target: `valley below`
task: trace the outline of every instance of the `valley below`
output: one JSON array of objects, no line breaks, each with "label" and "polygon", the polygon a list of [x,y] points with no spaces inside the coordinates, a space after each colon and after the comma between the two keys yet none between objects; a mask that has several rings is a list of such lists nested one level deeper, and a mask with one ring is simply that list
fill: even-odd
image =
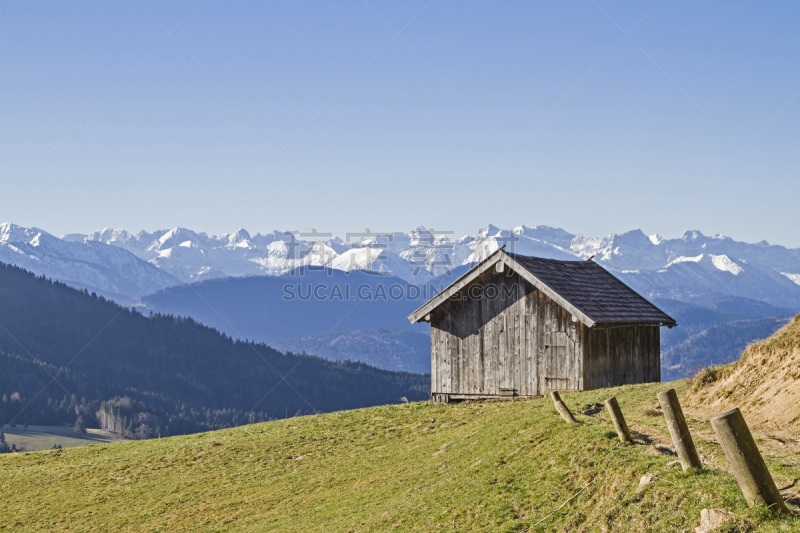
[{"label": "valley below", "polygon": [[131,440],[120,435],[100,429],[92,428],[86,429],[86,433],[80,434],[75,432],[73,426],[46,426],[33,425],[29,426],[3,427],[6,443],[9,447],[13,445],[18,450],[22,452],[40,451],[57,448],[67,448],[79,446],[85,446],[94,444],[124,442]]}]

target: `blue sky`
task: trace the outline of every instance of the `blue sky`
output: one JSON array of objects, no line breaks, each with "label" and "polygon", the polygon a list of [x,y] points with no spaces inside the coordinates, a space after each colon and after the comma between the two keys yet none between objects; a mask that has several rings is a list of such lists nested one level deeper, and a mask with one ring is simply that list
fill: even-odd
[{"label": "blue sky", "polygon": [[488,223],[503,227],[544,224],[597,236],[637,228],[671,237],[691,229],[800,247],[796,201],[800,196],[800,32],[796,32],[800,4],[725,2],[450,2],[279,2],[138,2],[0,3],[0,219],[61,234],[110,227],[151,230],[178,226],[218,233],[245,227],[252,232],[313,227],[340,235],[366,226],[376,231],[406,230],[420,225],[467,234]]}]

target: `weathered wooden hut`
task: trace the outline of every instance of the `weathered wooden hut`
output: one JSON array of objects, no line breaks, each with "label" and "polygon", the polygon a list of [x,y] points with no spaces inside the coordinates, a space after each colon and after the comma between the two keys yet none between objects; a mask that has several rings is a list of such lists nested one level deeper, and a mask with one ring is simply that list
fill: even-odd
[{"label": "weathered wooden hut", "polygon": [[660,381],[660,326],[674,327],[677,322],[593,261],[563,261],[515,255],[501,248],[474,267],[408,317],[412,324],[423,321],[431,323],[431,391],[436,402],[504,396],[538,396],[553,390],[584,390],[628,384]]}]

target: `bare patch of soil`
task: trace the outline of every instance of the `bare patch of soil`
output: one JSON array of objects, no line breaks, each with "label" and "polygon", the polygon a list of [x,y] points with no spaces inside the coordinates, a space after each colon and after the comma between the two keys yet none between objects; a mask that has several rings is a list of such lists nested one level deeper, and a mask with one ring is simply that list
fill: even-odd
[{"label": "bare patch of soil", "polygon": [[800,316],[796,316],[792,321],[769,338],[750,345],[745,351],[740,361],[722,368],[707,368],[696,375],[686,398],[686,404],[694,414],[706,418],[729,408],[740,407],[751,429],[756,426],[779,445],[799,444],[800,432]]}]

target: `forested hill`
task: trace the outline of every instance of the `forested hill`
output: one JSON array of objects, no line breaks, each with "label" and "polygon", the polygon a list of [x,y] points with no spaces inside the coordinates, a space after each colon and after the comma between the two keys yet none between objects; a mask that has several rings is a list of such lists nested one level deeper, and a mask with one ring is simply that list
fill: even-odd
[{"label": "forested hill", "polygon": [[130,436],[146,437],[191,432],[305,413],[330,411],[399,402],[400,397],[416,400],[427,398],[430,378],[425,375],[385,371],[359,363],[328,361],[314,356],[283,354],[263,344],[236,341],[191,319],[164,315],[146,316],[99,297],[0,263],[0,423],[58,424],[74,422],[80,414],[89,427],[101,424]]}]

